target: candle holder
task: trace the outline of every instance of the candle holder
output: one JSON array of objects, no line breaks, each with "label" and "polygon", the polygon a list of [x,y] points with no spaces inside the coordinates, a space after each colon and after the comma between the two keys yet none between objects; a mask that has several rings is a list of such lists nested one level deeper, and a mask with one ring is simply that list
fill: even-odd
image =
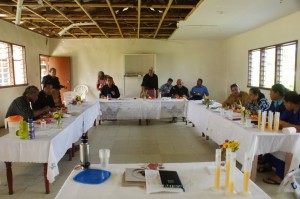
[{"label": "candle holder", "polygon": [[262,114],[261,110],[258,110],[258,129],[260,129],[261,123],[261,118]]},{"label": "candle holder", "polygon": [[230,169],[230,164],[231,150],[230,148],[226,148],[226,152],[225,167],[226,174],[225,177],[225,189],[228,189],[229,185]]},{"label": "candle holder", "polygon": [[214,186],[214,190],[219,190],[220,188],[220,182],[221,166],[221,149],[216,149],[215,160],[215,177]]},{"label": "candle holder", "polygon": [[271,111],[269,111],[268,116],[268,130],[272,131],[273,125],[273,112]]},{"label": "candle holder", "polygon": [[281,112],[275,112],[274,119],[274,131],[277,132],[278,132],[279,128],[280,113]]},{"label": "candle holder", "polygon": [[243,189],[242,195],[249,195],[251,194],[249,190],[250,173],[251,173],[252,162],[250,157],[248,153],[245,153],[244,158],[244,162],[243,166],[244,170]]},{"label": "candle holder", "polygon": [[235,189],[234,191],[235,183],[235,173],[234,171],[236,167],[236,154],[235,152],[231,152],[230,157],[230,169],[229,180],[228,189],[226,190],[226,194],[228,195],[232,195],[236,194]]}]

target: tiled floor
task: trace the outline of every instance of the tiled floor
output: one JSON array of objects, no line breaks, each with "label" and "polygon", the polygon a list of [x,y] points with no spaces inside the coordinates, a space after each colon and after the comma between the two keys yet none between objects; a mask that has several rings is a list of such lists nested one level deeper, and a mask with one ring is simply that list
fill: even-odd
[{"label": "tiled floor", "polygon": [[[196,129],[182,122],[171,124],[166,120],[152,120],[149,126],[146,126],[144,120],[142,126],[138,126],[138,121],[106,121],[100,126],[94,127],[89,131],[90,155],[91,163],[99,163],[99,159],[98,152],[100,148],[107,148],[111,149],[111,154],[110,163],[124,163],[167,162],[185,162],[214,161],[214,150],[218,147],[214,142],[205,140]],[[7,198],[11,199],[18,198],[26,199],[39,198],[54,198],[57,193],[71,171],[73,167],[79,163],[79,153],[78,152],[72,162],[67,160],[67,154],[59,163],[59,167],[60,175],[56,177],[55,182],[51,184],[51,194],[44,194],[44,190],[43,171],[42,164],[31,164],[23,163],[13,164],[14,186],[14,194],[10,196],[8,194],[5,169],[0,172],[0,198]],[[278,186],[271,185],[267,185],[262,182],[262,178],[267,175],[272,175],[272,172],[264,175],[259,174],[256,183],[273,198],[278,199],[286,199],[295,197],[290,193],[277,193]],[[2,128],[0,135],[5,133]]]}]

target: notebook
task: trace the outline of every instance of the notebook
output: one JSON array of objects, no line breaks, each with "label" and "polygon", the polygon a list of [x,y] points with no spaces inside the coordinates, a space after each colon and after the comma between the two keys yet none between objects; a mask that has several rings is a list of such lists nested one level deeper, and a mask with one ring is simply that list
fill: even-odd
[{"label": "notebook", "polygon": [[159,170],[159,172],[161,180],[163,186],[169,188],[181,188],[184,192],[185,190],[176,171]]}]

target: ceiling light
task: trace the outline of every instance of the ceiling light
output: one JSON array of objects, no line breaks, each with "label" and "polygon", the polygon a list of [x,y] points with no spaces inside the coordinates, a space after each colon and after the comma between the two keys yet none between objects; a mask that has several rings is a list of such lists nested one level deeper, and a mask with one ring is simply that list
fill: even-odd
[{"label": "ceiling light", "polygon": [[0,14],[0,17],[7,17],[9,15],[5,14]]},{"label": "ceiling light", "polygon": [[28,28],[31,30],[35,30],[37,28],[33,27]]},{"label": "ceiling light", "polygon": [[155,9],[151,7],[150,6],[150,10],[155,11]]},{"label": "ceiling light", "polygon": [[117,10],[116,9],[115,14],[118,14],[119,10]]},{"label": "ceiling light", "polygon": [[126,7],[122,9],[123,12],[129,9],[130,8]]},{"label": "ceiling light", "polygon": [[21,21],[17,24],[16,20],[11,21],[17,25],[23,24],[24,22],[25,21]]},{"label": "ceiling light", "polygon": [[162,10],[158,10],[159,13],[163,13],[163,11]]},{"label": "ceiling light", "polygon": [[76,23],[72,24],[60,31],[58,34],[60,36],[64,35],[67,31],[75,26],[85,26],[92,25],[96,25],[96,23]]}]

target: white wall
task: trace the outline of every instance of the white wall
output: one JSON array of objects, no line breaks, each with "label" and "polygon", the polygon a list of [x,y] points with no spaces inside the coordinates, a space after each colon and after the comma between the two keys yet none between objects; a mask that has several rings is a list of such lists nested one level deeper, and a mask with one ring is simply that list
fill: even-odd
[{"label": "white wall", "polygon": [[[40,80],[36,77],[40,77],[39,54],[43,54],[48,55],[49,53],[49,42],[47,38],[32,32],[16,26],[7,22],[0,20],[0,41],[8,42],[16,44],[25,46],[26,52],[26,58],[28,81],[28,85],[35,85],[40,87]],[[4,125],[3,119],[4,119],[8,108],[13,99],[17,97],[22,95],[26,87],[27,86],[18,86],[20,87],[4,88],[0,89],[1,102],[0,117],[0,126]]]},{"label": "white wall", "polygon": [[[300,40],[300,27],[299,23],[300,19],[300,11],[295,13],[257,28],[234,37],[228,39],[224,41],[224,46],[226,61],[226,77],[227,93],[229,93],[229,85],[234,82],[240,84],[242,90],[248,91],[247,85],[248,63],[248,50],[271,45],[290,41],[295,40]],[[296,91],[300,92],[300,80],[299,82],[300,72],[299,67],[296,66]],[[300,62],[300,43],[298,44],[297,66]],[[269,98],[269,90],[263,90],[267,98]]]},{"label": "white wall", "polygon": [[[72,64],[72,83],[73,87],[78,84],[87,84],[91,92],[90,91],[88,98],[92,99],[96,99],[98,95],[96,88],[97,73],[101,70],[113,77],[116,84],[119,88],[121,93],[123,93],[124,82],[123,78],[124,72],[124,54],[132,54],[147,53],[156,54],[156,73],[159,78],[159,85],[165,83],[169,77],[173,78],[175,82],[177,78],[183,79],[185,85],[189,90],[195,85],[198,78],[202,78],[209,90],[212,98],[219,100],[224,99],[224,79],[220,78],[224,72],[222,61],[223,57],[221,41],[178,41],[134,39],[91,39],[87,40],[81,39],[64,40],[52,39],[50,47],[52,56],[70,56]],[[140,85],[135,86],[140,87]]]}]

